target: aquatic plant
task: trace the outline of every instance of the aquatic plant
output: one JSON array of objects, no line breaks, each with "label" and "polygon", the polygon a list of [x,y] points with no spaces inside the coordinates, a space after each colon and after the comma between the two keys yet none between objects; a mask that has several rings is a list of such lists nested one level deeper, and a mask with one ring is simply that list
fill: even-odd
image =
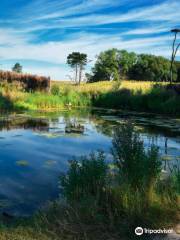
[{"label": "aquatic plant", "polygon": [[[52,91],[47,93],[42,91],[33,93],[27,92],[11,83],[2,83],[0,89],[2,97],[0,100],[0,105],[1,109],[31,110],[40,110],[49,111],[72,107],[85,107],[90,106],[107,108],[131,110],[140,111],[178,115],[180,112],[179,104],[175,104],[180,101],[180,97],[175,89],[166,87],[167,83],[163,83],[156,85],[149,82],[122,81],[120,88],[119,85],[114,88],[114,83],[116,86],[116,83],[103,81],[105,82],[90,83],[86,84],[84,83],[79,86],[68,83],[52,83],[51,86]],[[60,87],[61,92],[58,91]]]},{"label": "aquatic plant", "polygon": [[16,163],[18,166],[22,166],[25,167],[29,165],[29,162],[25,160],[18,160],[20,161],[16,161]]},{"label": "aquatic plant", "polygon": [[146,201],[150,200],[155,183],[159,176],[161,171],[161,160],[160,160],[157,147],[152,144],[148,150],[149,151],[145,151],[144,144],[141,138],[139,133],[135,131],[133,124],[130,122],[125,123],[121,125],[115,129],[113,138],[113,142],[112,153],[114,157],[114,161],[119,171],[119,177],[121,182],[125,182],[135,190],[141,190],[145,193],[147,197]]},{"label": "aquatic plant", "polygon": [[[143,142],[140,137],[139,133],[135,132],[133,124],[129,122],[114,129],[113,144],[112,150],[114,158],[114,164],[110,164],[104,161],[104,155],[92,155],[71,161],[69,170],[66,175],[61,176],[60,181],[65,198],[72,208],[78,210],[79,217],[83,224],[87,221],[90,225],[93,222],[104,225],[109,232],[113,231],[118,235],[124,233],[130,237],[133,237],[134,227],[138,224],[152,226],[165,226],[173,223],[177,221],[176,215],[177,211],[177,198],[171,196],[176,190],[172,186],[171,191],[166,191],[166,198],[169,201],[165,201],[158,188],[165,183],[160,179],[161,167],[161,160],[158,153],[158,148],[153,145],[146,152]],[[174,213],[174,217],[170,222],[168,216]],[[108,221],[108,226],[106,225]]]},{"label": "aquatic plant", "polygon": [[66,198],[70,200],[79,200],[83,198],[83,197],[92,196],[98,197],[105,186],[106,182],[107,172],[107,166],[105,163],[105,157],[103,153],[99,152],[97,155],[93,153],[91,153],[89,157],[83,156],[79,159],[74,159],[69,162],[70,163],[70,167],[67,173],[68,174],[62,174],[60,178],[61,186],[63,190],[63,193]]}]

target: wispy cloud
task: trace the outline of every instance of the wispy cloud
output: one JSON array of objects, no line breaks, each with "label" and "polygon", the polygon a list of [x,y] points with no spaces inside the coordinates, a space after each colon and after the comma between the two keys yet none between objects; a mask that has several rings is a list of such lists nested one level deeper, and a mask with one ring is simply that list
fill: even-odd
[{"label": "wispy cloud", "polygon": [[[108,0],[101,1],[97,0],[38,0],[26,1],[22,0],[23,4],[19,7],[18,11],[14,10],[11,18],[4,18],[0,16],[0,57],[2,64],[4,60],[21,61],[31,61],[30,65],[24,70],[49,75],[54,78],[64,79],[68,73],[68,69],[65,65],[67,55],[73,51],[82,51],[88,54],[89,58],[94,61],[97,54],[105,49],[115,47],[137,52],[140,53],[144,52],[169,57],[170,55],[172,38],[169,32],[171,28],[179,26],[179,14],[180,4],[179,0],[165,1],[161,0],[155,1],[153,5],[151,0],[133,2],[129,0],[116,0],[112,1]],[[45,68],[37,64],[37,61],[44,63]],[[48,68],[47,63],[51,63]]]}]

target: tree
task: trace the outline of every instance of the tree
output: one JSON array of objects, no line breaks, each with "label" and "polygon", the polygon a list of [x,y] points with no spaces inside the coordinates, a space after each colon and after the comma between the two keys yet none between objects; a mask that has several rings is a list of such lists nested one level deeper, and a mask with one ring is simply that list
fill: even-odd
[{"label": "tree", "polygon": [[[159,82],[160,81],[169,81],[169,71],[171,64],[169,60],[165,58],[160,56],[156,56],[148,54],[140,54],[138,55],[133,52],[127,52],[126,50],[110,49],[100,53],[96,61],[94,68],[92,68],[92,73],[89,77],[89,82],[93,82],[107,80],[111,80],[128,79],[128,78],[136,80],[146,80]],[[176,62],[173,66],[173,76],[172,74],[173,81],[179,81],[176,74],[179,74],[179,66]]]},{"label": "tree", "polygon": [[180,61],[175,61],[174,63],[176,67],[177,71],[177,82],[180,82]]},{"label": "tree", "polygon": [[[81,83],[82,77],[82,72],[84,68],[84,67],[87,63],[87,55],[83,53],[78,52],[74,52],[70,54],[69,54],[67,58],[67,64],[71,67],[75,69],[75,82],[79,84]],[[78,76],[79,73],[79,78]]]},{"label": "tree", "polygon": [[[130,74],[132,79],[140,80],[159,81],[166,81],[166,83],[169,79],[169,77],[170,61],[164,57],[151,55],[145,54],[139,54],[138,57],[136,64],[132,67]],[[173,79],[176,80],[177,78],[177,73],[176,68],[177,67],[173,66]]]},{"label": "tree", "polygon": [[175,60],[176,54],[178,50],[179,46],[180,48],[180,44],[179,42],[176,47],[176,44],[177,34],[180,33],[180,29],[172,29],[171,32],[175,34],[174,37],[173,43],[172,46],[172,54],[171,59],[170,74],[170,84],[172,84],[173,78],[173,65]]},{"label": "tree", "polygon": [[126,50],[120,50],[113,48],[115,49],[110,49],[106,51],[100,53],[100,54],[97,58],[97,60],[93,69],[92,68],[93,75],[91,79],[91,81],[95,81],[112,80],[118,80],[121,78],[128,78],[128,74],[133,65],[137,62],[137,55],[133,52],[128,53]]},{"label": "tree", "polygon": [[119,74],[118,55],[118,50],[116,49],[111,49],[100,53],[95,64],[94,68],[92,69],[93,75],[91,81],[95,81],[112,80],[119,80]]},{"label": "tree", "polygon": [[21,67],[20,63],[16,63],[13,67],[12,70],[13,72],[22,73],[22,65]]},{"label": "tree", "polygon": [[136,64],[137,60],[137,56],[134,52],[130,52],[130,53],[125,50],[118,50],[118,61],[120,76],[122,78],[127,78],[129,77],[129,73],[133,66]]}]

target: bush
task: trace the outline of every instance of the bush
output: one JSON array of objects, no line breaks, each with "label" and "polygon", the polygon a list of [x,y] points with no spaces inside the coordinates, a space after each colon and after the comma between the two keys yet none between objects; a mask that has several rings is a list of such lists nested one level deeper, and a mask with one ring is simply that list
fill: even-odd
[{"label": "bush", "polygon": [[79,200],[83,198],[83,197],[92,196],[96,197],[100,196],[102,191],[106,184],[107,170],[107,166],[105,163],[105,157],[103,153],[99,152],[97,155],[93,153],[88,157],[85,156],[80,158],[80,160],[75,159],[71,161],[70,162],[70,167],[66,175],[61,175],[60,180],[64,195],[67,199],[72,200]]},{"label": "bush", "polygon": [[[158,148],[153,145],[147,150],[145,150],[143,142],[137,132],[135,132],[132,123],[128,122],[114,129],[113,146],[112,151],[114,158],[114,165],[113,170],[105,161],[105,157],[103,153],[92,154],[88,157],[81,157],[79,160],[75,159],[70,162],[70,167],[67,173],[60,178],[64,196],[74,211],[78,213],[79,220],[78,221],[89,226],[93,226],[95,232],[95,225],[102,226],[107,232],[111,233],[119,239],[124,235],[129,239],[133,239],[134,228],[138,225],[142,226],[157,227],[164,227],[177,221],[176,213],[178,208],[177,202],[177,182],[179,178],[179,174],[173,175],[172,182],[166,191],[163,191],[164,181],[160,180],[161,164],[158,152]],[[168,217],[173,215],[173,219]]]},{"label": "bush", "polygon": [[150,90],[144,93],[141,91],[135,91],[124,88],[121,89],[117,91],[110,91],[105,93],[101,93],[97,95],[97,97],[92,99],[92,104],[97,107],[102,107],[109,108],[130,110],[137,111],[142,111],[158,113],[167,114],[176,114],[176,115],[180,114],[180,105],[176,103],[180,102],[180,96],[178,93],[178,87],[170,87],[172,88],[156,85],[158,86],[153,86]]},{"label": "bush", "polygon": [[150,191],[152,192],[155,182],[159,176],[161,171],[161,162],[158,153],[158,148],[153,145],[146,151],[145,150],[143,142],[141,139],[140,134],[134,131],[133,123],[129,122],[117,128],[114,132],[113,142],[112,153],[114,157],[114,161],[119,171],[120,182],[127,182],[132,188],[136,189],[141,189],[146,192]]},{"label": "bush", "polygon": [[7,71],[0,71],[0,80],[3,82],[13,83],[14,82],[19,82],[25,89],[25,90],[29,91],[42,90],[48,90],[49,88],[50,82],[50,78],[46,77],[29,74],[25,74],[13,72]]},{"label": "bush", "polygon": [[60,94],[60,89],[58,85],[53,85],[51,88],[51,94],[55,96],[61,95]]}]

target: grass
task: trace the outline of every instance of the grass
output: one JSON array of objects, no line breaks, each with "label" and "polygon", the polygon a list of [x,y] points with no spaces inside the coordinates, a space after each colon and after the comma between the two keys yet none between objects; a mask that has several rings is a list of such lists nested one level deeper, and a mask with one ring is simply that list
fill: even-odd
[{"label": "grass", "polygon": [[[109,169],[109,164],[105,160],[105,155],[102,153],[93,154],[76,159],[70,162],[70,166],[69,170],[66,174],[61,176],[61,185],[65,199],[70,206],[78,212],[79,219],[85,231],[87,223],[93,228],[96,233],[95,226],[103,226],[102,231],[107,234],[113,239],[112,235],[116,236],[115,239],[134,239],[134,230],[137,225],[144,226],[151,228],[170,228],[179,222],[178,215],[179,209],[179,170],[174,171],[167,179],[161,181],[161,162],[158,151],[158,148],[153,145],[146,151],[139,133],[135,132],[133,124],[128,122],[114,130],[112,153],[114,158],[114,169],[112,172],[112,165]],[[88,230],[85,235],[89,236]],[[101,239],[107,239],[107,237]]]},{"label": "grass", "polygon": [[[107,81],[103,81],[92,83],[87,83],[89,84],[83,83],[79,86],[72,83],[62,82],[53,81],[52,84],[53,85],[60,85],[58,86],[62,89],[69,87],[74,90],[77,91],[91,93],[99,93],[108,92],[115,88],[114,87],[115,83],[113,82]],[[130,80],[126,81],[122,81],[119,87],[119,89],[123,89],[124,88],[137,92],[137,91],[141,91],[144,93],[150,90],[155,83],[148,81],[137,81]],[[165,85],[168,83],[161,83],[159,84]]]},{"label": "grass", "polygon": [[164,86],[160,85],[156,86],[156,85],[150,88],[146,88],[142,91],[137,89],[135,90],[130,90],[126,88],[120,89],[115,91],[111,91],[104,93],[100,94],[93,99],[93,105],[97,107],[100,107],[116,109],[121,109],[135,111],[140,111],[158,113],[165,114],[180,115],[180,106],[176,103],[180,102],[180,94],[176,92],[176,91],[172,89],[168,89]]},{"label": "grass", "polygon": [[166,114],[179,115],[180,113],[180,106],[177,104],[180,100],[180,95],[178,89],[166,87],[167,83],[160,83],[158,86],[154,83],[146,81],[131,81],[113,82],[104,81],[100,82],[87,84],[83,83],[79,86],[71,83],[61,82],[51,82],[51,92],[39,92],[29,93],[13,84],[1,85],[0,90],[0,109],[28,110],[32,110],[53,111],[70,107],[85,107],[89,106],[107,108],[120,109],[138,111],[150,112]]}]

